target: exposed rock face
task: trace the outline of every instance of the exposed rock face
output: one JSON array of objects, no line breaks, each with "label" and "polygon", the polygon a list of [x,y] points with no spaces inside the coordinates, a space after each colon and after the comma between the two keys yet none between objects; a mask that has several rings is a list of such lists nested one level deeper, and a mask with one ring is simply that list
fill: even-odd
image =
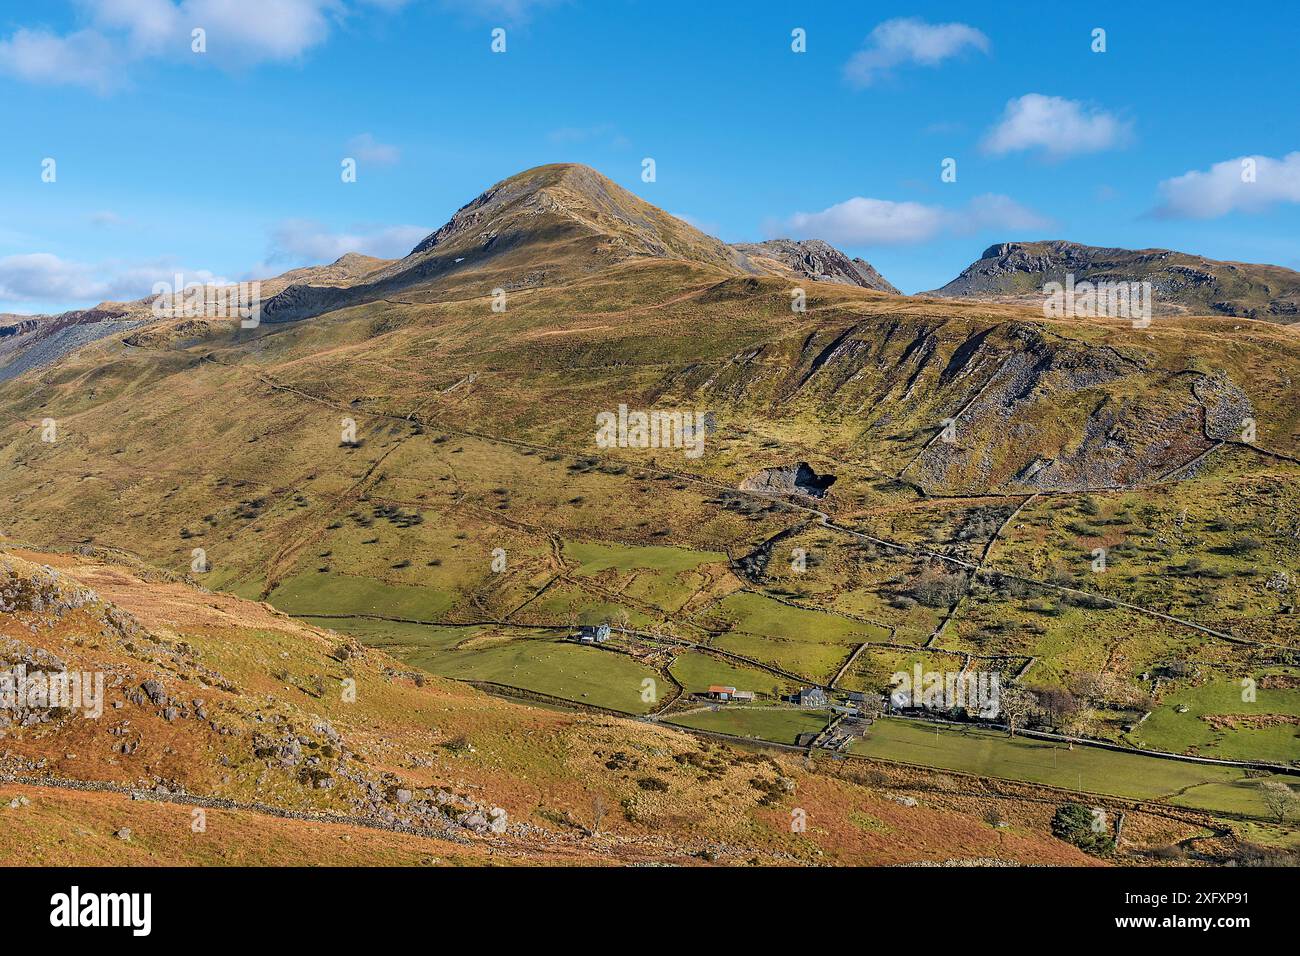
[{"label": "exposed rock face", "polygon": [[1241,440],[1244,425],[1254,416],[1253,405],[1241,388],[1225,377],[1219,376],[1205,376],[1196,380],[1192,387],[1193,394],[1204,409],[1204,430],[1207,437],[1214,440]]},{"label": "exposed rock face", "polygon": [[29,317],[12,314],[0,315],[0,320],[6,324],[0,324],[0,338],[29,333],[37,330],[41,320],[37,317]]},{"label": "exposed rock face", "polygon": [[48,365],[87,344],[122,331],[130,331],[143,323],[147,313],[138,316],[122,311],[97,308],[69,312],[54,316],[5,316],[17,320],[0,325],[0,383],[32,369]]},{"label": "exposed rock face", "polygon": [[860,258],[850,258],[826,242],[815,239],[799,241],[784,239],[776,239],[758,243],[733,244],[733,248],[744,254],[758,266],[776,265],[776,271],[810,279],[855,286],[895,294],[901,294],[899,290],[882,277],[871,264]]},{"label": "exposed rock face", "polygon": [[316,286],[304,284],[292,284],[262,304],[261,321],[271,323],[293,321],[321,313],[342,305],[348,301],[349,293],[347,289],[330,286]]},{"label": "exposed rock face", "polygon": [[763,469],[744,479],[738,487],[742,490],[777,495],[800,495],[817,498],[823,497],[827,490],[836,479],[834,475],[818,475],[805,461],[794,464]]},{"label": "exposed rock face", "polygon": [[1232,315],[1288,323],[1300,320],[1300,273],[1277,266],[1219,261],[1164,249],[1129,250],[1120,248],[1094,247],[1061,240],[1034,242],[1010,242],[993,245],[951,282],[929,294],[946,297],[998,298],[1041,297],[1044,283],[1065,281],[1066,275],[1073,275],[1076,282],[1151,282],[1155,312],[1186,312]]}]

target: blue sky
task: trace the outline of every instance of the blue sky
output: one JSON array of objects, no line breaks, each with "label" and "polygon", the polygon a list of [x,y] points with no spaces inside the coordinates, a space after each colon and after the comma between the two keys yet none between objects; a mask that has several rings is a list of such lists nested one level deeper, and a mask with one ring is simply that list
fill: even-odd
[{"label": "blue sky", "polygon": [[[39,3],[0,1],[0,313],[53,311],[139,295],[180,269],[188,278],[250,278],[357,251],[399,256],[495,180],[546,161],[586,162],[650,201],[729,241],[820,237],[867,259],[907,293],[943,285],[994,241],[1061,237],[1094,245],[1153,246],[1300,268],[1300,113],[1294,71],[1297,7],[1276,4],[1265,17],[1207,2],[1038,5],[1029,16],[1023,3],[717,3],[623,0],[85,0]],[[341,182],[340,162],[357,158],[357,182]],[[656,182],[640,181],[644,157],[656,159]],[[505,28],[506,53],[492,53],[490,33]],[[206,30],[206,53],[191,52],[194,27]],[[791,51],[794,28],[806,30],[806,53]],[[940,180],[945,158],[956,159],[956,182]],[[1106,52],[1092,52],[1094,28],[1105,29]],[[1242,159],[1253,157],[1254,180],[1242,182]],[[41,181],[45,159],[55,160],[55,181]]]}]

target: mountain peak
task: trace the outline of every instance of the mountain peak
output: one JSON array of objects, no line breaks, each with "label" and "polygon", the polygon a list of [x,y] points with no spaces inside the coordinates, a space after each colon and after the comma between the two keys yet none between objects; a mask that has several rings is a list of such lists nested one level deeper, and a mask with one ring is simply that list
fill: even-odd
[{"label": "mountain peak", "polygon": [[732,274],[757,272],[743,254],[642,199],[590,167],[570,162],[532,167],[498,182],[455,212],[444,225],[417,244],[407,256],[373,271],[347,290],[318,288],[316,283],[292,286],[265,304],[263,318],[270,322],[298,320],[347,304],[355,304],[419,286],[438,285],[438,296],[484,295],[494,288],[517,289],[552,285],[588,275],[628,259],[649,258],[690,261]]},{"label": "mountain peak", "polygon": [[607,261],[634,256],[687,259],[746,272],[744,260],[723,243],[647,202],[585,164],[559,163],[534,167],[500,181],[458,210],[446,224],[419,243],[398,267],[430,255],[455,251],[462,260],[529,244],[587,240],[596,245],[597,258]]}]

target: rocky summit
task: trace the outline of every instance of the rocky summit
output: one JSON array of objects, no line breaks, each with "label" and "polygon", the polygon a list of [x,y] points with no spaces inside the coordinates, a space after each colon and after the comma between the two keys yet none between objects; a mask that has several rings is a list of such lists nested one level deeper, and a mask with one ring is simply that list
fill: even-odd
[{"label": "rocky summit", "polygon": [[926,295],[961,298],[1018,299],[1041,297],[1043,286],[1050,282],[1064,283],[1071,276],[1075,282],[1150,282],[1155,305],[1159,312],[1218,314],[1285,323],[1300,321],[1300,273],[1277,266],[1219,261],[1163,249],[1134,250],[1096,247],[1058,240],[1037,242],[1005,242],[990,247],[954,280]]}]

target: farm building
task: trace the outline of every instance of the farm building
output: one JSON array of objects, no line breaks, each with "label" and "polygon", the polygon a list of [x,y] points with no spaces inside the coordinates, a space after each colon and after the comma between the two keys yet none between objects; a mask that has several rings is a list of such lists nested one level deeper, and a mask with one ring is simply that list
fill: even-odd
[{"label": "farm building", "polygon": [[754,692],[737,690],[735,687],[723,685],[710,685],[705,695],[711,699],[751,702],[756,698]]},{"label": "farm building", "polygon": [[577,638],[580,642],[587,643],[604,643],[610,638],[610,626],[606,623],[598,625],[584,625],[580,626]]},{"label": "farm building", "polygon": [[818,687],[801,688],[794,696],[794,702],[803,707],[826,707],[828,703],[827,697],[822,688]]}]

